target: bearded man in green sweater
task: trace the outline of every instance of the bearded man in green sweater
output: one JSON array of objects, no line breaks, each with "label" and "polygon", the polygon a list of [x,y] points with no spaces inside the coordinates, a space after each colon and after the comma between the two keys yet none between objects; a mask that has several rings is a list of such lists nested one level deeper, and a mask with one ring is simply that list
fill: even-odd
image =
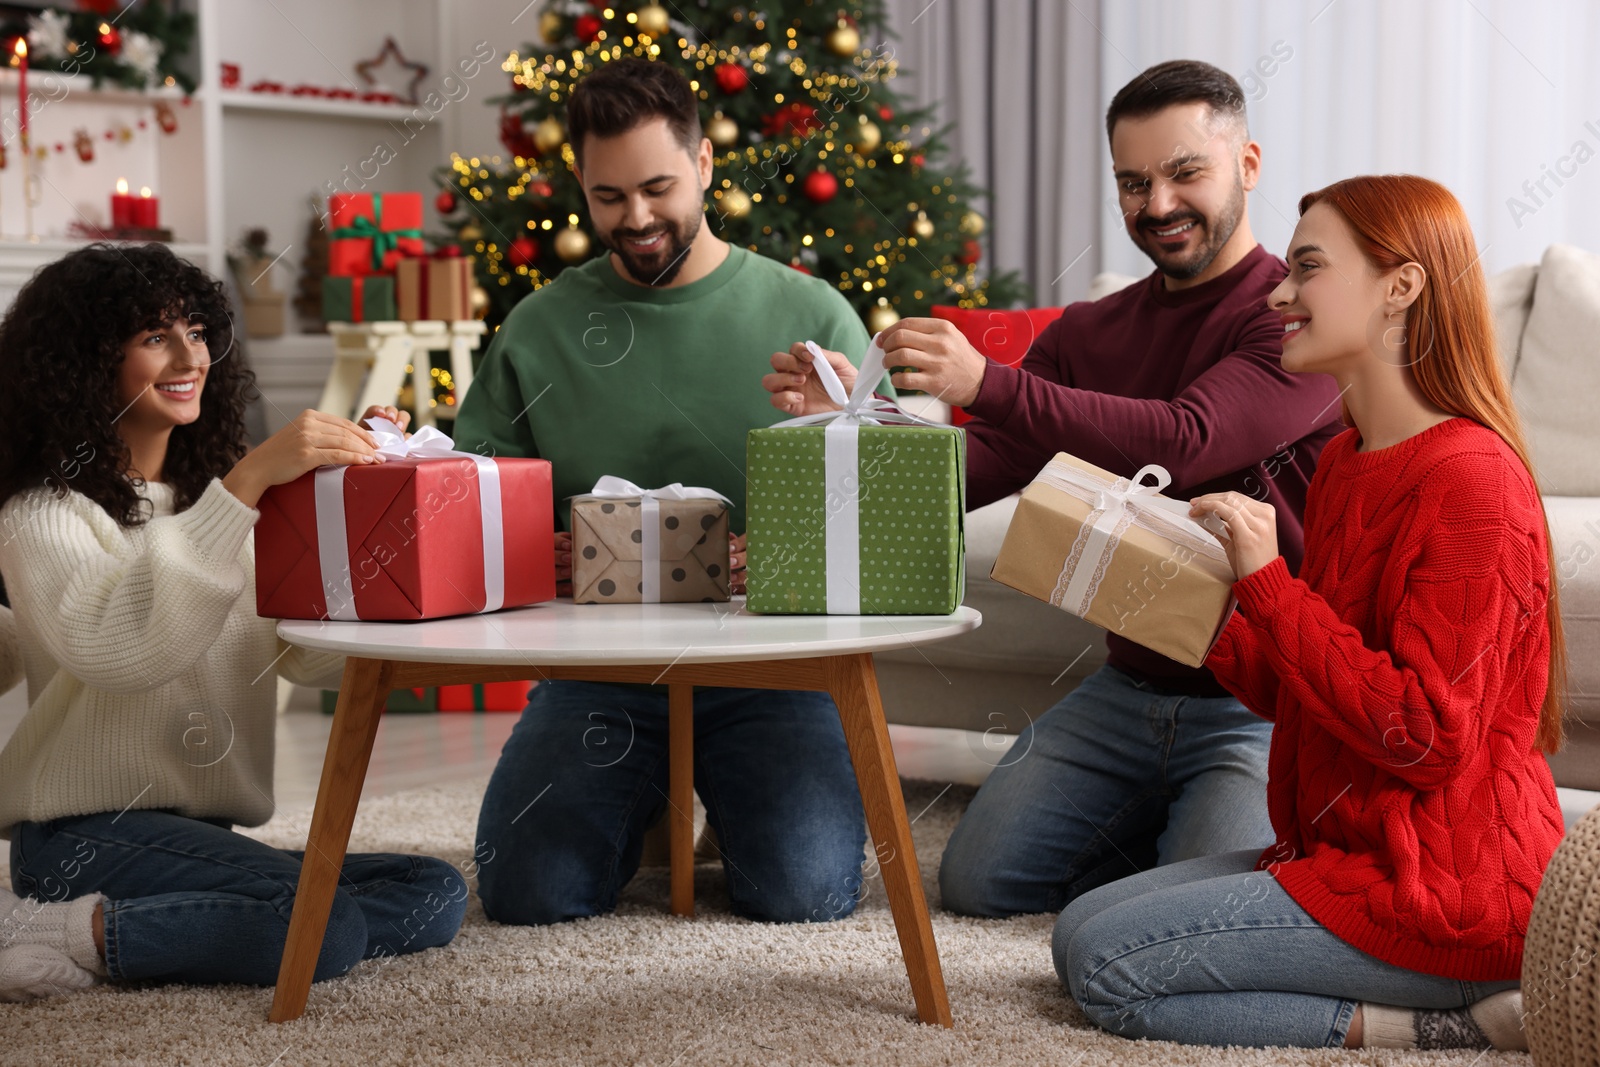
[{"label": "bearded man in green sweater", "polygon": [[[496,334],[455,424],[458,447],[500,456],[540,457],[552,461],[558,525],[570,522],[564,498],[587,492],[602,475],[617,475],[649,488],[673,482],[711,487],[730,499],[735,589],[742,583],[746,432],[779,419],[759,379],[772,354],[800,336],[849,354],[864,353],[870,338],[846,301],[830,285],[718,239],[704,220],[713,149],[701,133],[696,94],[682,74],[664,64],[624,58],[605,64],[582,81],[568,100],[568,129],[594,230],[610,254],[572,268],[520,301]],[[536,686],[489,783],[479,820],[480,893],[487,915],[501,923],[544,924],[608,912],[639,865],[645,831],[666,811],[668,697],[652,688],[549,680]],[[713,689],[695,693],[695,779],[720,845],[734,912],[769,921],[824,921],[850,914],[860,894],[865,820],[836,707],[824,693]],[[557,533],[557,579],[570,578],[571,538]]]}]

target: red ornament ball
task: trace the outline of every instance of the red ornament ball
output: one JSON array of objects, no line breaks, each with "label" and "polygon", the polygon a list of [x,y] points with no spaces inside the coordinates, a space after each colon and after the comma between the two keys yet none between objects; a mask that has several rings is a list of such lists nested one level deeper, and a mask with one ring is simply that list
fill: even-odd
[{"label": "red ornament ball", "polygon": [[791,268],[805,275],[811,275],[814,273],[803,264],[797,261],[793,261],[789,265]]},{"label": "red ornament ball", "polygon": [[894,116],[893,110],[888,105],[882,105],[878,110],[878,114],[881,120],[887,122],[893,120]]},{"label": "red ornament ball", "polygon": [[547,182],[541,180],[533,182],[528,186],[529,195],[545,198],[552,196],[554,192],[553,187]]},{"label": "red ornament ball", "polygon": [[724,94],[732,95],[743,91],[749,85],[749,76],[747,71],[742,65],[735,63],[723,63],[714,69],[714,77],[719,87]]},{"label": "red ornament ball", "polygon": [[457,198],[453,191],[446,189],[439,192],[435,199],[434,204],[436,211],[443,216],[455,211],[457,204]]},{"label": "red ornament ball", "polygon": [[585,14],[578,17],[575,22],[575,32],[578,38],[585,43],[591,43],[597,38],[602,26],[601,19],[591,14]]},{"label": "red ornament ball", "polygon": [[109,53],[115,55],[120,52],[122,45],[122,33],[115,25],[104,23],[96,41]]},{"label": "red ornament ball", "polygon": [[519,237],[514,239],[509,247],[507,258],[513,267],[529,266],[537,259],[539,252],[539,246],[536,240],[529,237]]},{"label": "red ornament ball", "polygon": [[808,175],[802,182],[802,193],[812,202],[820,204],[830,201],[838,194],[839,182],[835,176],[824,170],[817,170]]},{"label": "red ornament ball", "polygon": [[918,153],[911,157],[911,162],[914,167],[920,168],[925,166],[926,160],[925,155]]},{"label": "red ornament ball", "polygon": [[969,239],[964,243],[961,255],[957,257],[959,262],[968,266],[975,265],[981,259],[982,249],[980,242],[974,239]]}]

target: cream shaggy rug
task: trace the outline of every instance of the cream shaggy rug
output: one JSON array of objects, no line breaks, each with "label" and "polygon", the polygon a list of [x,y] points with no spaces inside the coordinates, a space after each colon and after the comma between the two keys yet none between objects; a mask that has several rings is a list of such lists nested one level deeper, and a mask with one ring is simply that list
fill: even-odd
[{"label": "cream shaggy rug", "polygon": [[[285,1067],[296,1065],[489,1064],[1028,1064],[1091,1067],[1096,1065],[1351,1064],[1469,1067],[1531,1063],[1526,1055],[1214,1049],[1128,1041],[1092,1028],[1059,987],[1049,955],[1050,917],[971,921],[935,911],[934,924],[956,1024],[951,1032],[918,1024],[881,882],[872,882],[857,914],[838,924],[763,926],[731,917],[719,867],[704,865],[696,873],[699,918],[679,921],[666,914],[667,871],[647,868],[628,887],[616,915],[536,930],[490,924],[474,901],[457,941],[445,949],[362,964],[345,978],[313,987],[306,1018],[283,1026],[266,1022],[272,990],[241,987],[108,987],[27,1005],[0,1005],[0,1063],[20,1065],[168,1064]],[[469,860],[482,781],[376,799],[361,807],[351,845],[355,851],[422,851],[462,864]],[[930,902],[937,903],[936,862],[971,789],[907,782],[907,801]],[[256,835],[282,847],[303,847],[309,811],[281,814]]]}]

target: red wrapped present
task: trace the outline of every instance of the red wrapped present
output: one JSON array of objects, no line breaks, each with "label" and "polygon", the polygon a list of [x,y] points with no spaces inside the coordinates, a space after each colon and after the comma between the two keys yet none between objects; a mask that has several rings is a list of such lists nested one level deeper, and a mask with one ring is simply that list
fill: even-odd
[{"label": "red wrapped present", "polygon": [[496,682],[439,686],[437,692],[438,712],[521,712],[528,704],[530,690],[535,683],[531,681]]},{"label": "red wrapped present", "polygon": [[263,617],[348,620],[415,620],[484,612],[551,600],[555,594],[551,464],[533,459],[491,459],[452,450],[450,438],[429,426],[407,441],[390,422],[371,420],[382,451],[394,457],[377,464],[320,468],[262,495],[255,532],[257,611]]},{"label": "red wrapped present", "polygon": [[328,274],[341,276],[391,274],[400,260],[406,257],[419,257],[425,254],[422,232],[423,206],[421,192],[397,193],[335,193],[329,197]]},{"label": "red wrapped present", "polygon": [[472,319],[471,294],[473,282],[473,262],[471,258],[461,257],[458,250],[451,252],[442,250],[425,259],[403,259],[397,265],[395,275],[395,297],[399,319],[403,321],[434,320],[452,321]]}]

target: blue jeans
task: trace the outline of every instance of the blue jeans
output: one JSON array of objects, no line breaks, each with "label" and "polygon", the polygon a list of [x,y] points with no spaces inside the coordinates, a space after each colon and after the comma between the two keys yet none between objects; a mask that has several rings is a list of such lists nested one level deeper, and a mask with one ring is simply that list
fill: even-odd
[{"label": "blue jeans", "polygon": [[1138,874],[1081,896],[1066,908],[1055,925],[1052,948],[1057,972],[1075,1000],[1096,1025],[1127,1037],[1213,1045],[1327,1047],[1342,1046],[1357,1004],[1362,1001],[1415,1009],[1458,1009],[1519,984],[1515,981],[1471,982],[1425,974],[1388,964],[1345,943],[1302,910],[1269,872],[1253,870],[1261,851],[1248,850],[1187,861]]},{"label": "blue jeans", "polygon": [[1081,893],[1155,865],[1249,847],[1264,848],[1274,841],[1265,796],[1271,726],[1231,697],[1208,698],[1156,693],[1109,665],[1097,671],[1026,729],[977,793],[948,842],[939,871],[942,905],[959,914],[989,918],[1058,911]]},{"label": "blue jeans", "polygon": [[[488,917],[507,924],[546,924],[608,912],[639,865],[645,831],[666,809],[668,798],[668,711],[666,694],[642,688],[555,680],[538,685],[506,744],[487,788],[478,826],[479,890]],[[851,913],[860,894],[866,833],[860,795],[836,707],[827,694],[737,689],[696,689],[694,696],[694,782],[719,841],[734,912],[764,921],[825,921]]]},{"label": "blue jeans", "polygon": [[[304,853],[280,850],[233,832],[227,826],[160,811],[128,811],[19,824],[13,831],[10,853],[13,888],[20,895],[56,902],[103,892],[105,960],[110,977],[196,983],[276,984]],[[313,980],[319,981],[342,975],[363,959],[411,953],[450,942],[461,924],[468,895],[467,883],[451,865],[434,858],[387,854],[347,855]]]}]

